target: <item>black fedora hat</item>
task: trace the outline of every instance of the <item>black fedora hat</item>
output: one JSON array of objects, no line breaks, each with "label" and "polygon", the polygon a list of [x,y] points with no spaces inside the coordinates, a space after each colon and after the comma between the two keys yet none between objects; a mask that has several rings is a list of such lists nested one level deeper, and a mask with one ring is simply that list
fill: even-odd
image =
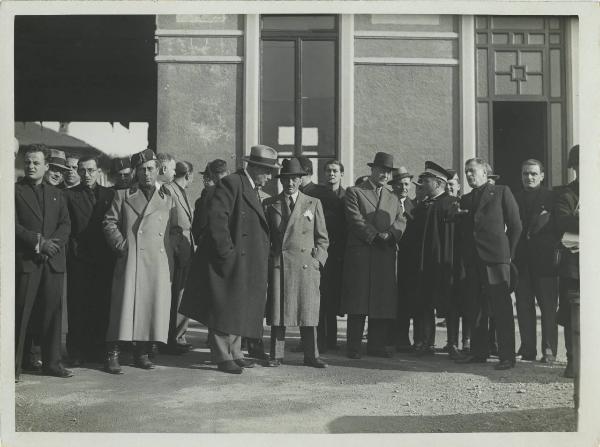
[{"label": "black fedora hat", "polygon": [[276,177],[278,178],[286,176],[303,176],[307,175],[306,171],[303,168],[300,162],[297,158],[293,158],[289,159],[284,159],[282,162],[282,167],[280,173]]},{"label": "black fedora hat", "polygon": [[403,179],[408,178],[412,179],[414,176],[410,174],[406,167],[402,166],[398,168],[393,170],[393,176],[392,180],[389,181],[388,184],[393,185],[399,182]]},{"label": "black fedora hat", "polygon": [[393,155],[383,152],[376,152],[374,160],[372,163],[367,163],[368,166],[373,167],[378,167],[388,169],[394,169],[394,160]]}]

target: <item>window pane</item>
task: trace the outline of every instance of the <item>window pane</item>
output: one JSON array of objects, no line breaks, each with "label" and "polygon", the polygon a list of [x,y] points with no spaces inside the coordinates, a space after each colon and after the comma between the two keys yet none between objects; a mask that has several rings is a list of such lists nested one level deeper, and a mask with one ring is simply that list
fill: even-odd
[{"label": "window pane", "polygon": [[294,149],[295,102],[295,91],[294,87],[295,77],[295,43],[291,41],[262,41],[261,119],[261,143],[268,145],[279,151],[290,152]]},{"label": "window pane", "polygon": [[302,43],[302,71],[301,75],[302,113],[302,152],[309,155],[335,156],[336,137],[335,110],[335,41],[303,41]]},{"label": "window pane", "polygon": [[271,16],[267,15],[262,17],[262,31],[334,31],[336,28],[336,23],[335,16],[314,15],[308,16]]}]

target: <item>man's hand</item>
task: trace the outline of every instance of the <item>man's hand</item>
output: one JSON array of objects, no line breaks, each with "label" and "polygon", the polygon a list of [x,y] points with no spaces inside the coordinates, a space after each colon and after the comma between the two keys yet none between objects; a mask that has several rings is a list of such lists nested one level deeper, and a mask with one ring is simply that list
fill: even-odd
[{"label": "man's hand", "polygon": [[40,246],[40,253],[44,254],[50,257],[55,256],[60,250],[59,239],[44,239],[43,237]]}]

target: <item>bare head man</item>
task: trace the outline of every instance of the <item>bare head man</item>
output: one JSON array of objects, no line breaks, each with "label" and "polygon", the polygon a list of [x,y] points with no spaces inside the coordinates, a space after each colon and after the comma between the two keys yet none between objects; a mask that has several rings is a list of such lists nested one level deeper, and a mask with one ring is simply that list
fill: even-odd
[{"label": "bare head man", "polygon": [[482,186],[488,182],[488,167],[487,162],[480,158],[472,158],[467,160],[465,164],[465,172],[468,184],[472,188],[476,188]]},{"label": "bare head man", "polygon": [[523,186],[525,190],[534,190],[539,188],[541,184],[544,179],[544,167],[541,161],[534,159],[528,159],[523,162],[521,166],[521,178]]},{"label": "bare head man", "polygon": [[48,162],[49,152],[48,148],[42,144],[33,144],[27,148],[24,154],[24,175],[27,180],[35,184],[40,184],[43,180],[45,175],[49,168]]}]

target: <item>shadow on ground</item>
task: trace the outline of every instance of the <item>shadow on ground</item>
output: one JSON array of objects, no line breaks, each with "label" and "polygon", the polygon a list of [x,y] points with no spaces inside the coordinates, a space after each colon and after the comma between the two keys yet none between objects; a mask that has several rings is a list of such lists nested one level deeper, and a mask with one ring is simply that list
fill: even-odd
[{"label": "shadow on ground", "polygon": [[[479,432],[512,432],[577,431],[576,411],[572,408],[566,407],[526,410],[491,413],[460,414],[432,416],[346,416],[337,418],[328,424],[329,433],[456,433]],[[546,422],[550,420],[554,421],[551,427]],[[561,426],[556,426],[559,420]]]}]

